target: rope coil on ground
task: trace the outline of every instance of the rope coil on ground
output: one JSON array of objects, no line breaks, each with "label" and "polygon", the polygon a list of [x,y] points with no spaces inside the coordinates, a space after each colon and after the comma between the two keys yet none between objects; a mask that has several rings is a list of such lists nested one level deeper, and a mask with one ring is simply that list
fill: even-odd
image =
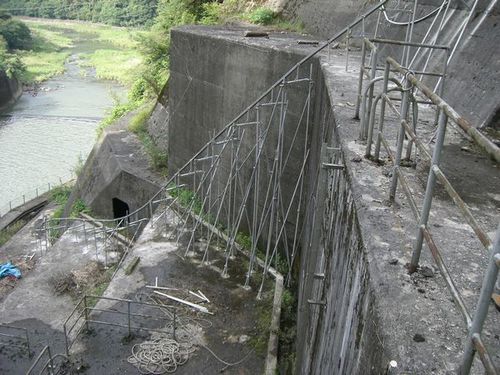
[{"label": "rope coil on ground", "polygon": [[150,374],[157,375],[176,372],[177,368],[187,362],[190,354],[194,351],[192,344],[188,343],[180,343],[165,336],[162,336],[133,346],[132,351],[132,355],[128,358],[128,362],[135,366],[141,374]]}]

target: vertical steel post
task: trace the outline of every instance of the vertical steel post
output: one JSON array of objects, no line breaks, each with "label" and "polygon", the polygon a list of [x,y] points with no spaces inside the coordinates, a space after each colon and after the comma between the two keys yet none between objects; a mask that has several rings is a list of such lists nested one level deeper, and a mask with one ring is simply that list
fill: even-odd
[{"label": "vertical steel post", "polygon": [[131,337],[131,302],[129,301],[127,301],[127,314],[128,332],[128,336]]},{"label": "vertical steel post", "polygon": [[31,357],[31,350],[29,336],[27,329],[25,332],[26,336],[26,340],[27,346],[28,357]]},{"label": "vertical steel post", "polygon": [[398,179],[398,174],[400,166],[403,147],[405,134],[405,128],[401,122],[406,119],[409,105],[409,88],[403,92],[401,108],[401,114],[400,119],[401,121],[398,134],[397,142],[397,146],[392,177],[389,198],[392,203],[395,199]]},{"label": "vertical steel post", "polygon": [[66,356],[68,356],[69,358],[70,352],[69,354],[69,349],[68,334],[66,326],[66,324],[64,324],[63,329],[64,330],[65,342]]},{"label": "vertical steel post", "polygon": [[432,158],[431,166],[429,171],[428,178],[419,225],[417,232],[417,238],[415,244],[409,269],[410,272],[415,272],[418,266],[420,256],[423,242],[423,230],[427,225],[430,210],[432,202],[433,191],[436,183],[436,176],[433,170],[433,166],[439,166],[442,148],[443,147],[447,123],[448,118],[444,111],[441,111],[439,121],[437,138]]},{"label": "vertical steel post", "polygon": [[50,375],[54,375],[54,367],[53,358],[51,353],[50,346],[47,345],[47,351],[49,358],[49,365],[48,363],[49,369],[49,373]]},{"label": "vertical steel post", "polygon": [[476,349],[475,351],[473,340],[473,335],[480,335],[487,315],[491,296],[493,292],[496,280],[498,276],[499,270],[497,263],[500,256],[500,224],[497,229],[489,264],[484,277],[479,299],[477,305],[476,311],[469,330],[461,365],[459,369],[459,374],[464,375],[469,374]]},{"label": "vertical steel post", "polygon": [[[373,47],[371,55],[371,78],[372,83],[376,77],[377,67],[378,51],[377,47]],[[373,83],[369,90],[368,106],[367,107],[366,113],[362,114],[364,119],[369,119],[373,98],[375,83]],[[361,138],[363,140],[367,138],[368,128],[365,120],[363,123],[363,128],[360,130],[362,131]],[[365,111],[365,108],[362,109]]]},{"label": "vertical steel post", "polygon": [[84,306],[84,310],[85,326],[87,331],[89,331],[88,316],[87,298],[87,296],[84,296],[83,298]]},{"label": "vertical steel post", "polygon": [[362,46],[362,53],[360,66],[360,70],[358,82],[358,88],[356,105],[355,112],[355,119],[359,119],[361,100],[364,75],[364,67],[366,56],[366,39],[363,39]]},{"label": "vertical steel post", "polygon": [[173,322],[173,339],[176,340],[176,326],[177,322],[176,324],[177,316],[176,310],[174,307]]},{"label": "vertical steel post", "polygon": [[346,64],[345,68],[346,72],[348,71],[349,59],[349,53],[350,41],[351,35],[351,31],[350,27],[347,31],[346,51]]},{"label": "vertical steel post", "polygon": [[[378,131],[377,132],[377,138],[375,147],[374,156],[375,160],[379,160],[380,149],[384,123],[385,119],[385,106],[386,102],[385,97],[382,97],[381,107],[380,111]],[[390,66],[389,62],[386,62],[384,74],[383,88],[383,92],[384,96],[388,94],[388,80],[390,73]]]}]

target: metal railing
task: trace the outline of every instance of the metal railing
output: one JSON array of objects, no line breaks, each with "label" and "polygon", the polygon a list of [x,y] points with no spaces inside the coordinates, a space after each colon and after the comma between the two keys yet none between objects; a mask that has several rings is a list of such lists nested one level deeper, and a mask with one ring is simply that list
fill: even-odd
[{"label": "metal railing", "polygon": [[[62,363],[56,364],[57,360],[69,361],[68,357],[62,354],[53,355],[49,345],[46,345],[39,354],[34,361],[26,373],[26,375],[44,375],[42,374],[54,375],[60,373],[56,370]],[[43,366],[39,369],[36,369],[41,365]],[[44,363],[44,358],[46,358]]]},{"label": "metal railing", "polygon": [[[500,226],[497,232],[497,239],[494,248],[490,239],[467,205],[457,192],[440,167],[441,156],[445,138],[447,124],[451,121],[470,136],[473,140],[489,157],[498,162],[500,161],[500,149],[472,126],[438,95],[417,79],[415,75],[392,58],[388,56],[384,72],[382,93],[378,97],[381,101],[374,159],[379,160],[380,143],[384,147],[393,166],[393,171],[389,194],[389,199],[394,202],[399,181],[418,225],[417,235],[409,268],[409,272],[415,272],[418,268],[423,242],[425,241],[467,326],[469,333],[460,373],[465,374],[469,373],[475,351],[477,351],[488,374],[497,374],[491,358],[483,344],[480,335],[498,272],[500,245]],[[428,222],[432,204],[432,199],[437,180],[443,185],[445,190],[458,208],[462,216],[472,229],[490,257],[489,265],[484,280],[474,319],[473,320],[458,289],[455,284],[442,255],[428,227]],[[412,95],[415,90],[436,106],[440,114],[434,149],[432,152],[417,135],[416,123],[411,124],[407,119]],[[430,163],[428,178],[421,210],[419,209],[414,195],[409,186],[408,179],[401,167],[405,137],[408,137],[407,148],[415,144],[420,156]],[[384,135],[385,107],[385,103],[399,120],[396,150],[392,149]],[[389,81],[402,79],[396,87],[402,92],[401,106],[399,110],[388,94],[393,88],[389,88]],[[373,133],[375,125],[374,115],[367,126],[369,136]],[[368,136],[366,156],[370,158],[372,137]],[[398,75],[389,77],[393,71]],[[377,101],[371,111],[375,112]]]},{"label": "metal railing", "polygon": [[[178,323],[178,313],[176,307],[153,303],[101,296],[84,295],[65,321],[63,325],[65,340],[66,355],[69,357],[71,348],[81,334],[86,331],[88,332],[92,324],[118,327],[126,329],[129,337],[132,336],[133,331],[140,331],[164,333],[172,333],[175,340]],[[95,307],[99,301],[107,301],[114,304],[112,308],[99,308]],[[113,321],[106,321],[104,315],[114,316]],[[124,318],[120,323],[116,316]],[[152,311],[161,312],[155,316]],[[100,314],[100,320],[97,320],[96,314]],[[159,326],[163,328],[156,328]]]},{"label": "metal railing", "polygon": [[[172,175],[164,186],[143,206],[123,217],[115,220],[99,220],[105,226],[112,228],[113,233],[142,219],[150,219],[159,203],[167,203],[167,208],[177,201],[179,197],[172,199],[169,193],[189,186],[197,196],[208,197],[203,199],[202,210],[196,213],[217,211],[213,227],[219,226],[222,213],[222,201],[234,198],[239,172],[242,164],[255,157],[256,166],[253,170],[250,183],[243,191],[244,202],[233,210],[233,221],[226,225],[229,231],[226,253],[228,255],[224,269],[225,273],[235,248],[236,238],[239,234],[239,228],[244,216],[249,215],[246,211],[246,201],[252,198],[251,188],[258,185],[259,175],[256,171],[264,158],[263,145],[268,139],[269,129],[273,121],[280,122],[279,126],[283,127],[287,103],[286,88],[295,85],[304,85],[308,91],[300,121],[309,125],[310,101],[312,86],[312,59],[326,49],[330,50],[341,38],[349,35],[354,28],[360,26],[364,31],[366,18],[378,11],[389,1],[384,0],[370,9],[298,62],[284,74],[262,94],[216,134],[176,172]],[[214,193],[217,173],[224,153],[230,156],[232,172],[218,201],[210,201]],[[278,207],[274,204],[276,197],[271,197],[268,202],[269,209],[263,219],[279,214],[285,217],[273,222],[277,233],[276,244],[285,237],[284,223],[291,212],[292,202],[281,213],[277,213]],[[245,127],[257,126],[262,128],[251,152],[244,156],[238,156],[239,145],[245,135]],[[256,229],[256,223],[253,231],[250,268],[247,274],[247,286],[255,263],[255,255],[258,237],[266,234],[263,228]],[[297,201],[304,185],[305,165],[308,156],[304,155],[304,164],[299,178],[296,183],[293,200]],[[75,219],[48,219],[43,230],[68,227],[63,223]],[[276,246],[266,249],[265,274],[269,271],[272,261],[276,259]],[[263,108],[269,108],[271,118],[267,122],[262,118]],[[284,172],[277,166],[273,166],[276,182]],[[272,194],[279,194],[279,185],[269,187]],[[187,211],[194,211],[194,200],[191,200]],[[195,220],[193,236],[201,221]],[[299,241],[293,241],[293,249],[298,246]],[[297,252],[290,250],[290,257]],[[281,149],[280,154],[290,151]],[[283,143],[284,132],[280,136]],[[296,228],[295,238],[299,233]],[[84,231],[90,226],[85,225]],[[279,144],[273,147],[283,147]],[[235,161],[234,154],[239,160]],[[266,278],[262,278],[263,284]]]},{"label": "metal railing", "polygon": [[[25,349],[28,356],[31,356],[31,350],[29,334],[27,329],[10,325],[0,323],[0,342],[0,346],[17,347],[21,349]],[[10,343],[5,343],[1,341],[2,338],[8,339]],[[13,343],[12,340],[15,340],[22,343],[19,344]]]},{"label": "metal railing", "polygon": [[16,197],[11,199],[9,202],[0,207],[0,217],[4,216],[7,213],[25,204],[31,200],[35,199],[51,191],[72,181],[76,177],[72,174],[62,177],[57,177],[58,181],[54,183],[49,182],[47,183],[31,189]]},{"label": "metal railing", "polygon": [[[437,50],[441,50],[445,51],[442,68],[442,72],[412,71],[413,74],[418,74],[422,77],[438,77],[441,79],[439,87],[439,95],[443,95],[448,63],[449,50],[448,46],[433,44],[412,43],[394,40],[371,38],[372,39],[364,38],[362,45],[362,52],[358,83],[358,88],[355,113],[355,118],[361,120],[360,133],[360,139],[365,141],[368,137],[368,147],[371,147],[371,137],[373,132],[368,131],[370,130],[369,121],[373,122],[375,113],[374,108],[381,96],[374,97],[375,84],[382,81],[383,77],[377,75],[377,71],[384,71],[385,67],[379,65],[379,44],[402,46],[413,46],[422,49]],[[418,113],[418,107],[414,104],[432,104],[432,101],[420,101],[412,96],[413,108]],[[367,51],[370,51],[369,66],[365,66]],[[364,88],[364,79],[369,78],[368,84]],[[414,122],[416,123],[419,114],[415,114]],[[399,101],[399,98],[390,98],[394,101]],[[385,102],[382,100],[381,106],[385,107]],[[378,122],[383,125],[383,120]],[[381,146],[378,142],[377,149]],[[395,84],[399,84],[395,79]],[[395,72],[394,68],[391,72]],[[385,113],[382,109],[381,113]],[[393,79],[389,76],[388,79]]]},{"label": "metal railing", "polygon": [[[241,222],[247,215],[251,234],[251,248],[248,254],[250,259],[245,286],[247,286],[253,271],[254,263],[258,263],[257,244],[266,238],[265,258],[262,262],[263,275],[259,295],[267,273],[272,269],[271,265],[277,258],[278,243],[291,247],[286,252],[288,266],[291,270],[302,230],[297,223],[289,245],[285,225],[295,208],[298,216],[303,205],[304,177],[309,154],[306,138],[304,149],[304,161],[296,180],[290,202],[283,203],[280,184],[293,142],[289,149],[284,149],[284,123],[288,106],[287,89],[294,85],[301,85],[306,95],[298,127],[303,122],[308,133],[311,102],[312,72],[312,59],[327,49],[329,56],[331,48],[340,39],[347,36],[346,65],[349,61],[349,42],[353,28],[360,26],[365,35],[365,19],[384,7],[387,0],[376,5],[301,60],[283,75],[261,95],[218,132],[195,154],[171,176],[165,185],[146,204],[129,214],[117,220],[101,220],[104,226],[111,228],[106,237],[125,229],[141,220],[150,220],[158,204],[165,204],[163,211],[151,224],[160,224],[160,218],[167,218],[167,210],[179,202],[182,188],[190,188],[195,197],[201,197],[201,202],[191,198],[181,216],[184,222],[177,238],[185,231],[189,218],[192,223],[187,251],[192,247],[196,230],[203,226],[209,229],[208,239],[202,262],[208,262],[208,247],[213,235],[223,238],[226,242],[226,259],[222,275],[227,273],[228,263],[238,248],[237,239]],[[406,121],[410,100],[414,103],[419,101],[408,92],[408,88],[400,83],[395,91],[403,92],[401,114],[396,108],[387,94],[389,90],[388,85],[391,70],[399,71],[402,67],[393,64],[384,73],[383,83],[385,91],[379,99],[402,117],[402,132],[406,131],[420,151],[422,144]],[[90,309],[85,297],[77,306],[64,325],[67,341],[66,348],[68,353],[74,341],[88,323],[106,323],[89,318]],[[398,178],[409,197],[413,211],[418,219],[422,218],[412,197],[411,192],[399,166],[402,149],[403,135],[395,156],[390,149],[383,135],[383,128],[379,125],[379,138],[395,164],[394,181],[390,197],[394,198]],[[372,48],[372,56],[368,78],[374,81],[378,70],[375,43],[402,43],[398,41],[375,39],[364,43]],[[435,49],[444,47],[430,44],[412,42],[409,30],[403,46]],[[239,176],[243,163],[251,163],[247,186],[240,186]],[[250,134],[256,139],[248,154],[240,155],[242,140]],[[277,143],[268,145],[268,136],[273,120],[277,127]],[[264,150],[272,147],[274,159],[264,168]],[[259,180],[268,178],[266,196],[259,195]],[[226,175],[219,174],[223,153],[226,157]],[[220,216],[224,210],[227,217],[226,232],[220,229],[222,224]],[[50,222],[45,228],[57,228],[61,222],[69,219],[55,219],[53,227]],[[467,131],[471,136],[484,141],[470,125]],[[449,116],[450,109],[440,105],[441,116]],[[448,274],[440,257],[435,255],[444,275]],[[405,82],[411,81],[415,77],[404,70]],[[436,104],[438,96],[433,93],[427,99]],[[406,26],[413,28],[415,11]],[[265,122],[263,107],[272,113]],[[422,228],[421,233],[428,243],[433,243]],[[368,71],[362,64],[361,81]],[[241,200],[227,208],[223,202],[236,202],[237,198]],[[374,125],[373,120],[367,127],[367,136]],[[370,87],[367,94],[371,101],[374,93]],[[368,105],[368,109],[375,113],[376,108],[371,108],[377,101]],[[465,126],[464,120],[457,118],[456,122]],[[403,54],[409,60],[408,47]],[[224,178],[220,192],[218,181]],[[256,203],[260,201],[264,202],[260,210]],[[121,327],[132,329],[129,324],[122,324]],[[129,321],[131,316],[128,311],[125,315]],[[130,306],[133,301],[122,300]],[[257,129],[245,133],[246,128]],[[460,302],[460,297],[455,292],[454,296]],[[438,169],[432,175],[440,176]],[[453,287],[453,283],[450,277],[447,281]],[[417,73],[425,74],[425,69]],[[367,120],[373,116],[365,116]],[[446,72],[440,73],[444,77]]]}]

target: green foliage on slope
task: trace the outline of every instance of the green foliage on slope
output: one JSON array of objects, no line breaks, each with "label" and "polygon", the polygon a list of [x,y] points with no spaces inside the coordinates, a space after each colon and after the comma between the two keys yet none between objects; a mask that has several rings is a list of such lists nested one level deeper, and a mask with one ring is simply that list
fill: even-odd
[{"label": "green foliage on slope", "polygon": [[82,20],[119,26],[142,26],[150,24],[156,14],[157,0],[95,0],[91,1],[75,0],[0,0],[0,9],[4,9],[13,15],[17,15],[46,18]]}]

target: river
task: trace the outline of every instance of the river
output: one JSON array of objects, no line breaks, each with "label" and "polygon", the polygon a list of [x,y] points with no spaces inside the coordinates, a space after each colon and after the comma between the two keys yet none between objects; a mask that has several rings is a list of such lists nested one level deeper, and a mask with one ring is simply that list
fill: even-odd
[{"label": "river", "polygon": [[78,56],[75,52],[66,62],[66,72],[41,84],[37,93],[25,92],[17,103],[7,111],[0,113],[0,217],[8,209],[10,200],[14,206],[23,202],[23,195],[28,199],[48,188],[48,183],[52,186],[60,181],[69,179],[80,159],[85,160],[93,146],[96,139],[96,129],[100,120],[105,116],[106,110],[113,106],[113,96],[123,96],[125,89],[115,83],[96,79],[92,68],[79,67]]}]

